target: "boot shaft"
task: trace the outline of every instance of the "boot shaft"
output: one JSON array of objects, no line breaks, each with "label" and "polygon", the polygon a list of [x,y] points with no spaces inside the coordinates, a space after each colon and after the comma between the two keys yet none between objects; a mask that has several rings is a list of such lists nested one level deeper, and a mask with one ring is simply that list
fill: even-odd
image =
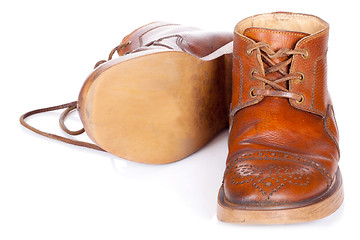
[{"label": "boot shaft", "polygon": [[[262,49],[254,49],[249,52],[249,46],[261,42],[267,43],[270,49],[275,53],[283,49],[288,49],[301,54],[294,54],[288,56],[291,62],[283,75],[291,74],[299,77],[288,80],[287,83],[282,85],[288,90],[288,93],[277,93],[281,97],[288,98],[291,106],[298,109],[316,114],[325,117],[331,100],[327,90],[326,75],[327,68],[326,59],[329,27],[327,23],[319,18],[314,16],[301,14],[283,13],[270,13],[251,17],[239,22],[235,28],[234,39],[234,63],[233,80],[232,117],[242,108],[253,105],[263,100],[264,96],[260,94],[256,95],[252,94],[253,89],[260,90],[260,93],[266,92],[269,88],[268,84],[261,81],[254,81],[252,74],[255,72],[259,73],[273,81],[280,76],[266,73],[266,65],[261,57],[261,53]],[[291,92],[294,98],[289,98]]]},{"label": "boot shaft", "polygon": [[323,165],[329,171],[331,176],[335,174],[339,158],[338,133],[332,103],[328,93],[326,75],[327,69],[326,58],[329,27],[326,22],[317,17],[309,15],[288,13],[270,13],[247,18],[236,25],[234,36],[232,102],[230,117],[229,156],[228,163],[232,160],[234,155],[238,155],[255,150],[267,150],[286,151],[315,160]]}]

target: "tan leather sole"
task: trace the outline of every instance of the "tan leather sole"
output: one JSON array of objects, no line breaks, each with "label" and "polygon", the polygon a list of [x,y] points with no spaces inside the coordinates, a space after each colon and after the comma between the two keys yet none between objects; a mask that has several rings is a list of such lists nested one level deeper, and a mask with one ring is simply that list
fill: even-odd
[{"label": "tan leather sole", "polygon": [[246,209],[244,208],[231,206],[227,204],[224,198],[224,194],[223,185],[220,189],[218,199],[218,207],[217,211],[218,219],[222,221],[227,222],[246,224],[282,224],[304,222],[320,219],[330,215],[340,207],[343,201],[344,196],[341,173],[339,169],[338,169],[334,183],[329,190],[317,199],[301,206],[293,207],[289,206],[279,209]]},{"label": "tan leather sole", "polygon": [[138,162],[154,164],[170,163],[184,158],[198,150],[208,142],[214,135],[227,126],[228,122],[228,104],[230,100],[231,84],[231,55],[223,56],[210,61],[205,61],[182,52],[168,51],[147,53],[131,54],[111,61],[101,66],[92,73],[86,81],[80,93],[78,108],[86,132],[93,141],[105,150],[119,157]]}]

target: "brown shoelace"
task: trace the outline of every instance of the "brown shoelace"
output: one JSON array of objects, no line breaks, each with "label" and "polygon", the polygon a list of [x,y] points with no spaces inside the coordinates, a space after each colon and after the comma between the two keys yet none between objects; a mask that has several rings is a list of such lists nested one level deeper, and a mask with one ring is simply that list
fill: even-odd
[{"label": "brown shoelace", "polygon": [[[49,133],[41,131],[29,125],[25,120],[28,117],[36,114],[57,110],[66,108],[68,109],[61,115],[65,115],[64,116],[60,118],[62,122],[63,121],[68,113],[75,109],[76,109],[77,103],[76,101],[69,103],[51,107],[39,109],[28,112],[24,114],[20,117],[20,122],[23,126],[36,133],[46,137],[67,143],[75,145],[89,148],[97,150],[104,151],[106,151],[96,145],[91,143],[75,140],[64,137]],[[65,132],[70,133],[68,132],[76,133],[75,135],[81,134],[83,132],[82,130],[84,129],[77,131],[71,131],[64,127],[68,130]],[[69,112],[65,113],[67,110]],[[78,132],[82,131],[81,133]],[[61,122],[60,125],[61,127]]]},{"label": "brown shoelace", "polygon": [[[75,145],[89,148],[97,150],[106,151],[96,145],[91,143],[75,140],[42,131],[31,126],[24,120],[33,115],[46,112],[58,110],[65,109],[61,115],[59,119],[59,123],[62,130],[68,134],[73,135],[79,135],[85,132],[84,128],[79,130],[75,131],[70,130],[66,127],[65,122],[66,117],[73,111],[77,109],[77,101],[69,103],[51,107],[39,109],[28,112],[24,114],[20,117],[20,122],[23,126],[36,133],[46,137],[67,143]],[[132,43],[130,41],[128,42],[122,43],[112,49],[109,55],[108,60],[102,60],[97,62],[94,68],[96,68],[100,65],[112,59],[114,53],[119,51],[122,47],[123,48],[127,46]]]},{"label": "brown shoelace", "polygon": [[[291,64],[292,60],[292,56],[297,54],[302,55],[305,59],[308,55],[308,52],[304,49],[299,49],[291,50],[283,48],[275,52],[272,50],[266,42],[259,42],[252,44],[248,45],[247,50],[247,54],[251,55],[254,50],[258,51],[257,57],[260,64],[266,63],[269,67],[265,69],[264,75],[256,71],[252,71],[251,74],[253,78],[261,81],[267,84],[265,89],[252,89],[249,94],[254,97],[259,96],[266,96],[283,97],[293,99],[299,102],[303,102],[303,96],[300,94],[291,92],[286,88],[280,85],[280,83],[296,79],[301,80],[305,77],[300,73],[289,73],[283,70],[286,67]],[[265,77],[269,74],[276,72],[280,73],[283,76],[275,80],[271,80]],[[282,57],[290,57],[286,60],[278,63],[276,63],[272,60]]]},{"label": "brown shoelace", "polygon": [[94,67],[94,69],[98,67],[100,65],[106,62],[111,60],[115,52],[119,52],[120,49],[125,47],[131,44],[131,41],[123,43],[122,43],[117,46],[111,50],[111,51],[108,57],[108,60],[101,60],[96,63]]}]

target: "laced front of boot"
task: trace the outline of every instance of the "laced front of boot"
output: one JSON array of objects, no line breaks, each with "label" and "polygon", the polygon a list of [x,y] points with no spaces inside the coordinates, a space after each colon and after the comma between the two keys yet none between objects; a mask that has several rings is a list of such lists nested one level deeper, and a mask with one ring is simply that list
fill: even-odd
[{"label": "laced front of boot", "polygon": [[[293,99],[300,103],[304,101],[303,95],[289,91],[286,87],[282,86],[281,83],[287,82],[291,80],[297,80],[301,81],[304,80],[304,74],[300,72],[294,73],[290,73],[284,69],[291,65],[294,55],[301,55],[305,60],[308,56],[308,52],[304,49],[299,49],[291,50],[283,48],[275,52],[271,49],[268,43],[264,42],[259,42],[252,44],[248,45],[246,52],[250,57],[253,53],[254,50],[258,52],[257,56],[260,66],[263,66],[263,73],[260,73],[255,69],[251,71],[251,78],[261,81],[265,83],[265,89],[258,89],[252,88],[249,93],[251,97],[262,96],[266,96],[281,97]],[[282,75],[280,78],[273,80],[268,79],[267,75],[277,72]],[[288,58],[287,59],[278,63],[275,62],[274,59],[284,58]],[[270,67],[264,68],[264,63]]]}]

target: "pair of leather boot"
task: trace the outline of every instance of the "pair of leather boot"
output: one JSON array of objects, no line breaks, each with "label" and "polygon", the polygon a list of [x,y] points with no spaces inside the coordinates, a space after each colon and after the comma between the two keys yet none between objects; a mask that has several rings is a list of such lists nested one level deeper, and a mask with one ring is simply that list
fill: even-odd
[{"label": "pair of leather boot", "polygon": [[[42,135],[69,143],[106,151],[122,158],[145,163],[158,164],[174,162],[190,155],[202,147],[217,133],[229,125],[229,150],[223,182],[218,195],[218,217],[221,221],[244,223],[290,223],[314,220],[328,216],[341,206],[343,198],[342,178],[338,166],[339,155],[338,132],[333,108],[326,84],[326,60],[329,25],[321,19],[311,15],[288,13],[271,13],[249,17],[237,24],[234,33],[206,32],[195,28],[162,22],[151,23],[136,30],[124,38],[121,44],[111,51],[108,61],[100,61],[83,85],[77,102],[32,111],[23,115],[20,120],[24,126]],[[76,135],[85,131],[95,144],[82,142],[43,132],[28,125],[24,119],[32,114],[66,108],[60,119],[60,125],[65,132]],[[69,130],[64,123],[66,115],[77,109],[85,129],[77,131]],[[120,57],[112,60],[115,51]]]}]

